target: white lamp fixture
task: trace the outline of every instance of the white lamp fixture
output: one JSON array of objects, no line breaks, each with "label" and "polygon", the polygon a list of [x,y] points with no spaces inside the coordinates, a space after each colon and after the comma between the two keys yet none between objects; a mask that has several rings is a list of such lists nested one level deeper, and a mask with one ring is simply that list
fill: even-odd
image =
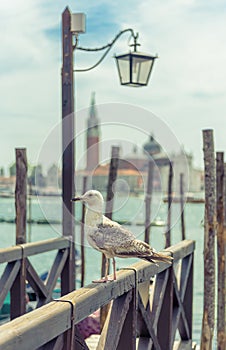
[{"label": "white lamp fixture", "polygon": [[74,34],[81,34],[86,32],[86,17],[84,13],[75,13],[71,14],[71,32]]}]

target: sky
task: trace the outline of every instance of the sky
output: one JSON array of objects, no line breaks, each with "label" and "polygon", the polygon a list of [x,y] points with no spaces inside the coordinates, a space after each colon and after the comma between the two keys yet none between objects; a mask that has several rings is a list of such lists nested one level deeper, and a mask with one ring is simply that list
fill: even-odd
[{"label": "sky", "polygon": [[[0,145],[0,166],[8,167],[15,160],[14,151],[15,147],[26,147],[28,160],[32,165],[43,160],[47,165],[56,162],[60,163],[61,134],[60,130],[61,110],[61,14],[67,5],[72,12],[82,12],[86,14],[86,33],[79,36],[79,46],[94,48],[104,45],[112,40],[123,29],[130,28],[139,33],[140,51],[158,55],[148,86],[143,88],[135,88],[120,86],[113,55],[128,52],[129,34],[124,34],[117,42],[101,65],[89,72],[75,74],[76,134],[84,134],[91,94],[95,90],[98,114],[103,124],[102,136],[105,140],[111,137],[123,142],[123,135],[120,123],[130,124],[131,133],[127,130],[127,136],[131,134],[129,141],[132,147],[134,142],[141,148],[149,133],[154,132],[156,139],[161,138],[161,126],[156,129],[155,117],[160,121],[169,134],[173,134],[180,145],[188,152],[193,154],[195,166],[203,166],[202,141],[202,129],[214,129],[215,147],[216,151],[224,151],[226,147],[225,127],[226,107],[226,47],[225,43],[226,31],[226,1],[217,0],[213,2],[201,0],[169,0],[113,1],[101,0],[97,1],[79,0],[75,1],[25,0],[1,1],[0,8],[0,94],[1,98],[0,109],[1,130]],[[100,55],[77,51],[74,56],[75,69],[89,67],[97,61]],[[119,105],[133,106],[134,110],[141,109],[142,119],[138,113],[127,114],[120,119],[113,112]],[[44,151],[48,140],[53,134],[56,142],[47,146],[52,152]],[[119,126],[112,129],[104,125],[113,121]],[[83,139],[76,148],[83,149],[85,143]],[[135,131],[141,127],[145,134],[142,138],[140,133]],[[46,153],[45,159],[39,156]]]}]

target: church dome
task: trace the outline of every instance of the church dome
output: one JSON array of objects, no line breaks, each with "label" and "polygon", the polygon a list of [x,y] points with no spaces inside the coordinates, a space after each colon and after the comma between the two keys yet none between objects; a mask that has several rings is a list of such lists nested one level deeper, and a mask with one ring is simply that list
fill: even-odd
[{"label": "church dome", "polygon": [[144,153],[147,153],[151,155],[157,154],[161,152],[161,147],[156,140],[155,140],[153,135],[151,134],[148,142],[146,142],[143,146]]}]

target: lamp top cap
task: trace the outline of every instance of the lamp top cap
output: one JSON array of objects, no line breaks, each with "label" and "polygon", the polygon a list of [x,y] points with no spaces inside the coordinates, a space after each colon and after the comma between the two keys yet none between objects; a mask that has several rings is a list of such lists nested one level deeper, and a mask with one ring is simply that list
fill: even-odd
[{"label": "lamp top cap", "polygon": [[153,60],[159,58],[157,54],[155,55],[151,55],[143,52],[137,51],[131,51],[129,52],[128,52],[124,54],[115,55],[115,58],[123,58],[127,56],[131,56],[136,57],[144,58]]}]

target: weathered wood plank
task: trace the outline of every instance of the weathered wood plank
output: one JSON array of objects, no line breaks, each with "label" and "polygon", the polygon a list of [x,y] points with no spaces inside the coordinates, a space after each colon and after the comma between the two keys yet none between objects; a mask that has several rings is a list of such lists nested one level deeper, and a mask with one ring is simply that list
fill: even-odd
[{"label": "weathered wood plank", "polygon": [[172,337],[172,322],[171,324],[173,309],[173,268],[171,267],[169,268],[168,269],[168,280],[165,291],[163,299],[162,307],[160,312],[159,317],[157,328],[157,335],[161,349],[171,349],[173,340]]},{"label": "weathered wood plank", "polygon": [[103,330],[101,334],[97,348],[97,350],[108,349],[112,350],[117,349],[122,330],[124,322],[126,318],[127,313],[129,309],[130,303],[132,299],[132,289],[128,293],[121,296],[114,301],[106,319]]},{"label": "weathered wood plank", "polygon": [[33,267],[31,263],[27,258],[26,261],[26,265],[27,279],[33,289],[38,297],[39,299],[47,298],[48,294],[48,290],[41,279],[40,278],[36,271]]},{"label": "weathered wood plank", "polygon": [[47,278],[46,285],[48,289],[52,291],[56,284],[58,278],[63,268],[69,252],[65,249],[66,250],[62,250],[58,251],[57,255],[55,259],[52,267]]},{"label": "weathered wood plank", "polygon": [[1,308],[3,304],[7,294],[9,291],[19,271],[21,263],[19,262],[21,261],[17,261],[15,262],[11,262],[7,264],[0,280],[0,308]]},{"label": "weathered wood plank", "polygon": [[4,248],[0,249],[0,263],[11,262],[18,260],[22,258],[22,250],[20,246],[16,246],[12,247]]},{"label": "weathered wood plank", "polygon": [[22,259],[22,257],[27,257],[38,254],[54,250],[67,248],[71,245],[69,240],[62,237],[63,238],[57,238],[41,241],[31,243],[27,243],[22,245],[17,245],[17,246],[0,249],[0,263],[9,262]]},{"label": "weathered wood plank", "polygon": [[170,271],[166,270],[157,275],[156,277],[154,293],[152,299],[153,297],[152,306],[152,314],[156,316],[154,317],[153,321],[153,326],[155,330],[157,330],[156,329],[161,311],[165,293],[168,281],[169,273],[169,272]]},{"label": "weathered wood plank", "polygon": [[46,240],[30,243],[25,244],[27,245],[23,245],[24,252],[24,256],[26,257],[31,256],[49,251],[62,249],[70,247],[70,240],[63,237],[60,238],[57,238]]},{"label": "weathered wood plank", "polygon": [[45,303],[47,303],[52,300],[52,292],[56,284],[57,280],[60,275],[65,264],[65,262],[68,256],[68,250],[67,249],[63,250],[59,250],[55,259],[51,269],[49,273],[45,284],[48,291],[48,295],[43,299],[40,298],[38,303],[37,307],[39,307]]},{"label": "weathered wood plank", "polygon": [[25,260],[23,259],[21,260],[20,261],[20,268],[17,274],[10,290],[10,318],[13,319],[22,315],[26,312],[26,279]]},{"label": "weathered wood plank", "polygon": [[9,350],[19,349],[28,350],[35,349],[47,343],[53,339],[58,335],[63,333],[71,327],[71,304],[64,302],[52,302],[24,315],[0,327],[0,349]]},{"label": "weathered wood plank", "polygon": [[174,258],[174,260],[175,262],[180,259],[181,259],[190,254],[195,250],[195,241],[189,240],[184,240],[175,245],[170,247],[170,248],[165,249],[165,251],[168,251],[172,253]]},{"label": "weathered wood plank", "polygon": [[146,309],[145,309],[141,299],[139,296],[139,309],[148,331],[151,339],[153,343],[155,350],[161,350],[155,330],[153,328],[153,318],[151,315],[150,310],[150,306],[148,305]]},{"label": "weathered wood plank", "polygon": [[[181,298],[183,302],[183,306],[186,316],[187,323],[189,330],[189,335],[191,339],[192,337],[192,325],[193,297],[193,273],[194,257],[194,253],[192,253],[184,259],[183,259],[182,263],[181,276],[181,283],[180,292]],[[178,327],[182,340],[186,340],[186,339],[183,334],[183,330],[181,328],[181,323],[180,321]]]},{"label": "weathered wood plank", "polygon": [[128,311],[125,318],[120,336],[117,348],[117,350],[124,350],[127,348],[131,350],[135,350],[136,348],[136,342],[137,322],[137,313],[136,304],[137,302],[136,297],[137,299],[136,292],[136,288],[132,288],[132,299],[130,303]]},{"label": "weathered wood plank", "polygon": [[[181,295],[178,289],[177,284],[175,277],[173,277],[174,283],[174,295],[178,305],[178,307],[176,307],[174,306],[173,314],[172,327],[172,335],[173,339],[174,339],[179,323],[180,320],[180,332],[182,339],[190,339],[191,334],[190,333],[190,329],[187,321],[186,316],[183,305],[183,300],[181,299]],[[175,300],[174,303],[175,305]]]}]

